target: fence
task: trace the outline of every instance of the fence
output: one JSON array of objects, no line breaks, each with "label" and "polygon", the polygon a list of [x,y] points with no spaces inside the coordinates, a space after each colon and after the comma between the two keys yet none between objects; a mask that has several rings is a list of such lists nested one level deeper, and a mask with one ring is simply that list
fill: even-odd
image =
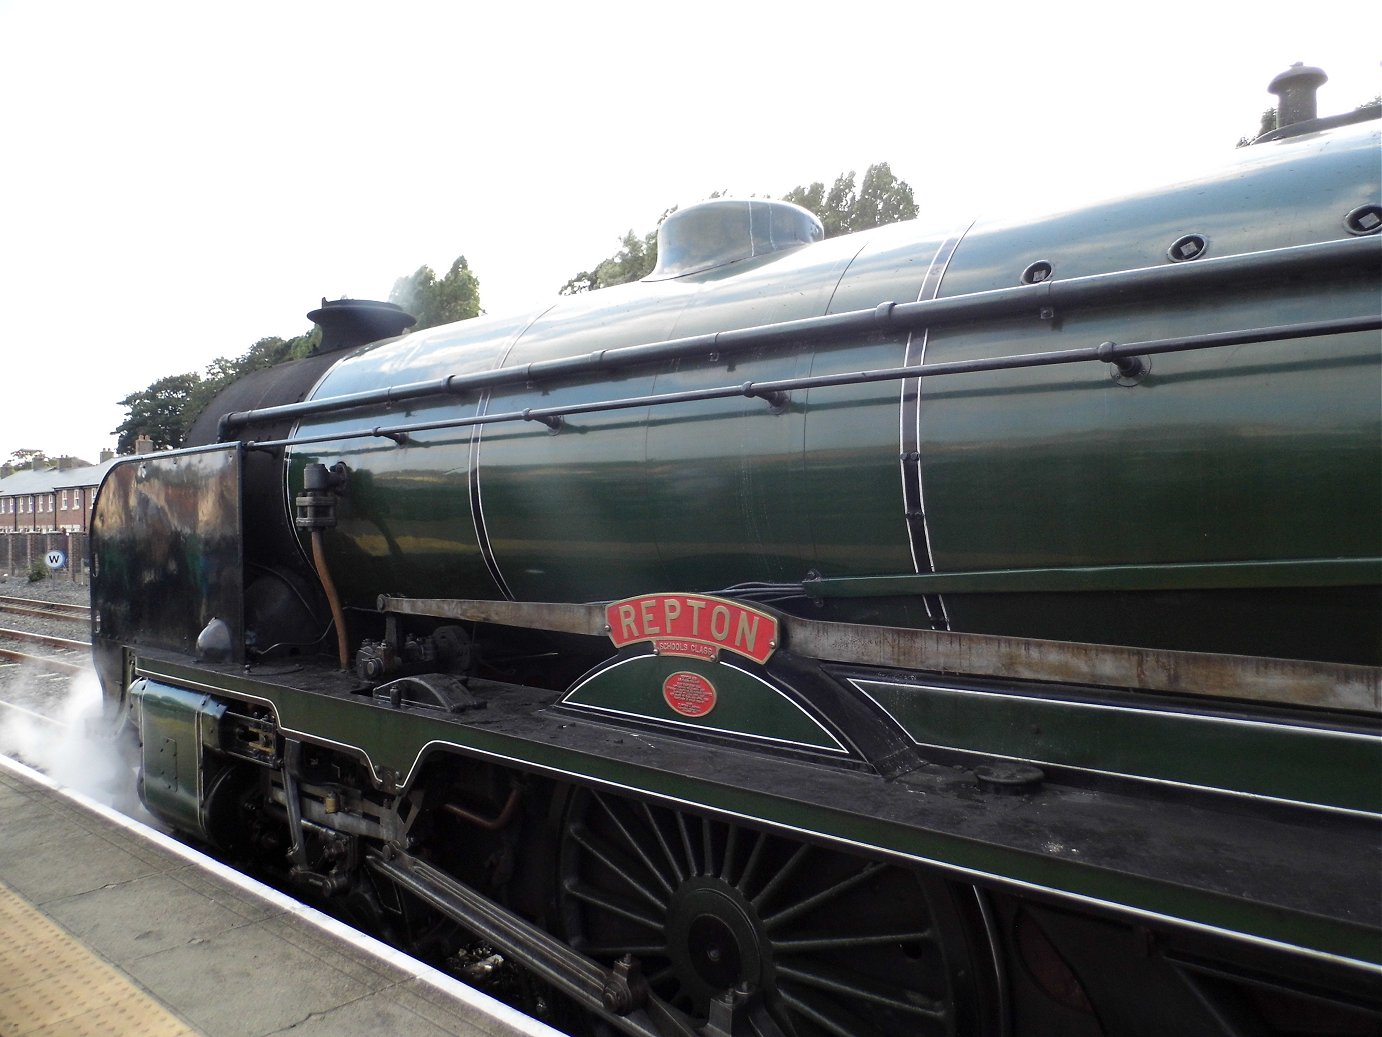
[{"label": "fence", "polygon": [[[88,579],[87,533],[48,532],[44,533],[0,533],[0,576],[23,577],[36,563],[45,567],[53,578],[69,580],[84,585]],[[61,568],[53,569],[48,564],[48,555],[53,552],[61,552],[64,560]]]}]

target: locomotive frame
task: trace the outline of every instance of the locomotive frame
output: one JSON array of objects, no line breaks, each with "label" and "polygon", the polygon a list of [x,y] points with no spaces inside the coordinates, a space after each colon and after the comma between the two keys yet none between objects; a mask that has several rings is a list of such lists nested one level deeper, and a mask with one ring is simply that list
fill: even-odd
[{"label": "locomotive frame", "polygon": [[[755,201],[741,211],[784,232],[787,245],[658,276],[637,303],[592,301],[569,315],[430,332],[379,344],[378,304],[357,342],[240,387],[217,407],[203,445],[117,463],[99,492],[92,535],[93,639],[108,702],[139,737],[141,796],[153,812],[247,864],[272,870],[417,953],[438,959],[480,940],[574,1001],[600,1030],[659,1037],[889,1037],[900,1034],[1376,1034],[1382,1014],[1382,685],[1375,656],[1382,564],[1363,531],[1313,515],[1321,535],[1269,557],[1157,557],[1121,533],[1068,564],[954,565],[944,558],[946,486],[959,502],[989,500],[990,487],[956,483],[924,458],[926,392],[953,379],[959,397],[1015,393],[1010,378],[1084,365],[1110,394],[1177,384],[1170,357],[1230,356],[1243,379],[1376,376],[1380,237],[1347,222],[1376,198],[1351,205],[1343,235],[1202,258],[1215,234],[1179,237],[1165,263],[1081,272],[1027,263],[1016,286],[972,288],[1016,232],[964,233],[928,243],[915,298],[763,322],[768,286],[794,300],[826,268],[836,306],[910,278],[892,231],[869,260],[809,251],[799,215]],[[683,543],[660,529],[618,548],[584,536],[593,492],[634,499],[652,471],[703,480],[736,458],[740,508],[723,529],[798,528],[761,510],[775,483],[761,421],[803,424],[808,411],[842,440],[870,433],[867,415],[894,413],[900,450],[868,463],[895,486],[906,537],[855,564],[885,508],[827,526],[823,573],[759,537],[755,565],[712,534],[671,562],[648,561]],[[1357,513],[1377,496],[1375,422],[1360,391],[1291,478],[1355,482]],[[689,286],[744,309],[706,303],[706,332],[657,334],[656,308]],[[1295,428],[1258,411],[1298,405],[1283,389],[1265,404],[1230,396],[1245,451]],[[1325,133],[1375,143],[1376,131],[1305,124],[1303,153],[1319,157]],[[667,450],[625,459],[626,413]],[[1288,160],[1273,167],[1263,197],[1309,182]],[[474,538],[442,540],[436,517],[468,517]],[[458,361],[446,375],[379,382],[384,375]],[[1262,623],[1234,623],[1241,602],[1263,602]],[[1237,503],[1263,464],[1220,495]],[[437,471],[466,457],[455,492]],[[1181,384],[1221,376],[1197,360]],[[826,476],[790,459],[812,492]],[[1025,603],[989,617],[972,601]],[[652,571],[702,574],[652,584]],[[875,564],[908,555],[912,572]],[[1225,632],[1203,629],[1221,607]]]}]

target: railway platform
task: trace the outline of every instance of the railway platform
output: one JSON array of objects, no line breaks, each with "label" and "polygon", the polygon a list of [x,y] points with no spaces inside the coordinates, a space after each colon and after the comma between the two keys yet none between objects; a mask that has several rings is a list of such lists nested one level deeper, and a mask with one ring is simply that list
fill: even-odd
[{"label": "railway platform", "polygon": [[107,1037],[132,1033],[152,1037],[267,1037],[290,1032],[296,1037],[379,1037],[561,1037],[558,1031],[524,1016],[506,1005],[115,812],[54,784],[38,773],[0,756],[0,1033],[7,1037]]}]

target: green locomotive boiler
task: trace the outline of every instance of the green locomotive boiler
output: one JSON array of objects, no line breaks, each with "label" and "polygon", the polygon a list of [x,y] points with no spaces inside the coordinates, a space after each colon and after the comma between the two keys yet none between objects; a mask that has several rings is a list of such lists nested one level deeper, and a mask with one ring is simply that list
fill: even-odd
[{"label": "green locomotive boiler", "polygon": [[486,317],[406,335],[411,317],[385,303],[323,301],[319,352],[236,383],[201,418],[186,449],[133,457],[113,467],[97,497],[92,536],[93,642],[108,703],[141,743],[140,794],[151,812],[249,866],[278,873],[349,918],[437,961],[477,946],[522,969],[531,999],[577,1029],[658,1037],[812,1037],[1378,1034],[1382,1010],[1382,194],[1377,120],[1313,115],[1314,69],[1279,76],[1284,126],[1186,182],[1013,224],[897,225],[825,241],[813,215],[783,202],[718,199],[666,219],[652,276],[510,318]]}]

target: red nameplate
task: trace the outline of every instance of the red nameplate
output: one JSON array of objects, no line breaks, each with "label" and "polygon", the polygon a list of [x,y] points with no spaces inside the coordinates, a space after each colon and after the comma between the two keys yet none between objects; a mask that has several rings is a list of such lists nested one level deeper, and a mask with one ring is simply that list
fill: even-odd
[{"label": "red nameplate", "polygon": [[642,641],[652,641],[659,654],[714,660],[720,650],[728,650],[760,663],[765,663],[779,645],[778,622],[773,616],[735,601],[700,594],[649,594],[614,602],[605,608],[610,637],[617,648]]}]

